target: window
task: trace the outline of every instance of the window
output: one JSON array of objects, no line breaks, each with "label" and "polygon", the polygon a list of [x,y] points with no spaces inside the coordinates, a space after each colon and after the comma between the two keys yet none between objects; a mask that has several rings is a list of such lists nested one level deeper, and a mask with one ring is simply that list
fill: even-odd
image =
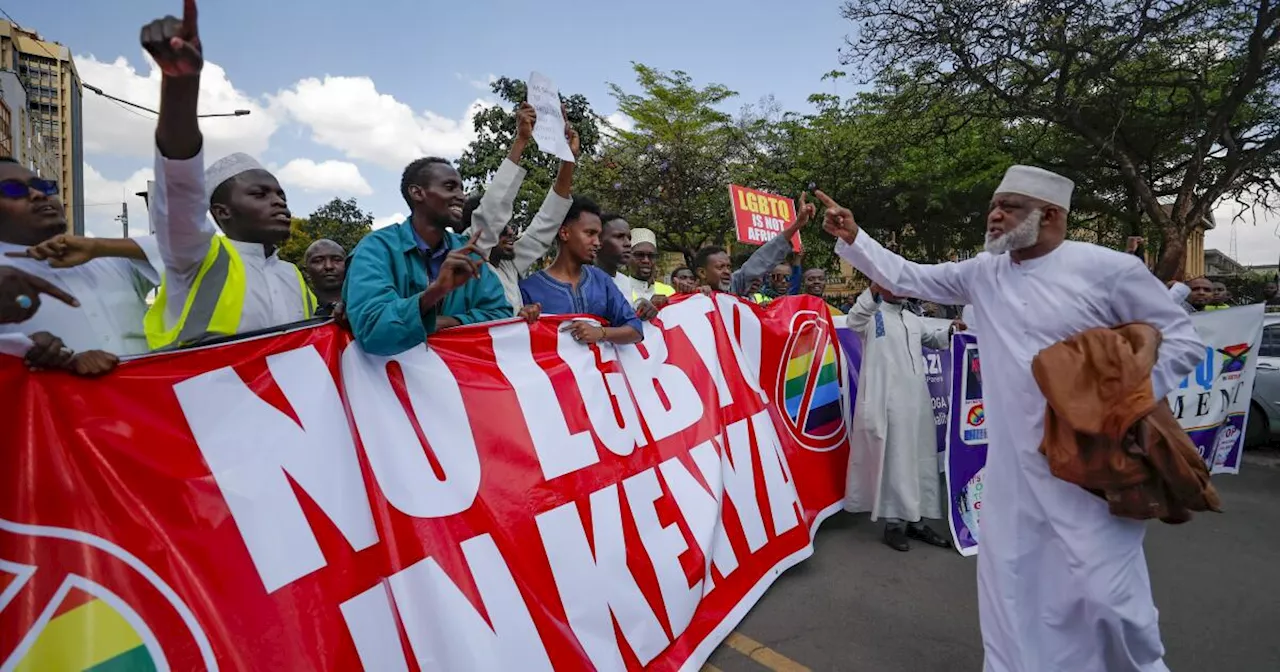
[{"label": "window", "polygon": [[1262,357],[1280,357],[1280,323],[1268,326],[1264,329],[1258,355]]}]

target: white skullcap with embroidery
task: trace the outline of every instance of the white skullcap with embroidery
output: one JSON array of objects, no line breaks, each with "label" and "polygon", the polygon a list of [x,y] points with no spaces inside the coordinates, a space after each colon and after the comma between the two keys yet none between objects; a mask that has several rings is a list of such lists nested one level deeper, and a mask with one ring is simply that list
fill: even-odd
[{"label": "white skullcap with embroidery", "polygon": [[657,248],[656,234],[652,230],[645,228],[636,228],[631,230],[631,243],[633,247],[642,243],[647,243]]},{"label": "white skullcap with embroidery", "polygon": [[255,159],[245,153],[234,153],[219,160],[208,167],[205,172],[206,200],[211,203],[212,195],[217,188],[228,180],[242,173],[254,170],[264,170],[263,166]]},{"label": "white skullcap with embroidery", "polygon": [[1040,168],[1022,165],[1014,165],[1008,169],[1001,183],[994,193],[998,194],[1005,193],[1019,194],[1041,200],[1069,211],[1071,206],[1071,200],[1075,185],[1073,181],[1065,177]]}]

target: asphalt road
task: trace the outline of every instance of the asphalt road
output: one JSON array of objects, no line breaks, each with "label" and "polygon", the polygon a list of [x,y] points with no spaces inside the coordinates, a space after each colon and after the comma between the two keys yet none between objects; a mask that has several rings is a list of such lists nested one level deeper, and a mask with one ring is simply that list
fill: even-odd
[{"label": "asphalt road", "polygon": [[[918,544],[903,555],[881,544],[879,526],[863,516],[840,514],[828,520],[819,531],[814,556],[782,576],[736,630],[744,636],[719,648],[708,663],[722,672],[837,670],[875,672],[980,671],[983,663],[976,599],[976,559]],[[1280,671],[1280,453],[1273,450],[1248,456],[1239,476],[1215,476],[1215,483],[1224,501],[1224,515],[1203,514],[1184,526],[1150,525],[1146,547],[1169,669],[1245,672]],[[753,660],[745,654],[757,644],[763,645]],[[945,534],[945,524],[937,521],[934,528]]]}]

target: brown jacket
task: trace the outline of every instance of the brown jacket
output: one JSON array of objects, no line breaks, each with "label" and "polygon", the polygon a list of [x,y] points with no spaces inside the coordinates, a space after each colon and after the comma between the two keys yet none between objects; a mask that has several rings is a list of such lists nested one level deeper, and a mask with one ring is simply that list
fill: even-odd
[{"label": "brown jacket", "polygon": [[1112,329],[1094,328],[1040,351],[1031,365],[1036,380],[1047,401],[1044,438],[1039,451],[1047,457],[1052,474],[1106,498],[1113,515],[1141,520],[1156,518],[1173,525],[1191,520],[1191,511],[1220,511],[1220,501],[1201,455],[1177,421],[1165,400],[1155,398],[1150,378],[1161,340],[1161,332],[1147,324],[1126,324]]}]

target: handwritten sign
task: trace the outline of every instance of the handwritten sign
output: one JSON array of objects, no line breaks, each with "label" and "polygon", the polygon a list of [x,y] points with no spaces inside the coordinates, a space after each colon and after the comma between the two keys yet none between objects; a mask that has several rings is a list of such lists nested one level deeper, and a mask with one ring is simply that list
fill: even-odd
[{"label": "handwritten sign", "polygon": [[533,72],[528,80],[527,91],[528,102],[536,109],[537,117],[534,132],[534,139],[542,151],[555,155],[563,161],[574,162],[575,159],[566,140],[559,93],[553,81],[538,72]]},{"label": "handwritten sign", "polygon": [[[735,185],[730,185],[731,205],[736,223],[737,239],[741,242],[756,245],[762,245],[777,236],[787,227],[795,221],[796,210],[792,199]],[[798,252],[802,250],[800,236],[796,235],[792,241],[793,249]]]}]

